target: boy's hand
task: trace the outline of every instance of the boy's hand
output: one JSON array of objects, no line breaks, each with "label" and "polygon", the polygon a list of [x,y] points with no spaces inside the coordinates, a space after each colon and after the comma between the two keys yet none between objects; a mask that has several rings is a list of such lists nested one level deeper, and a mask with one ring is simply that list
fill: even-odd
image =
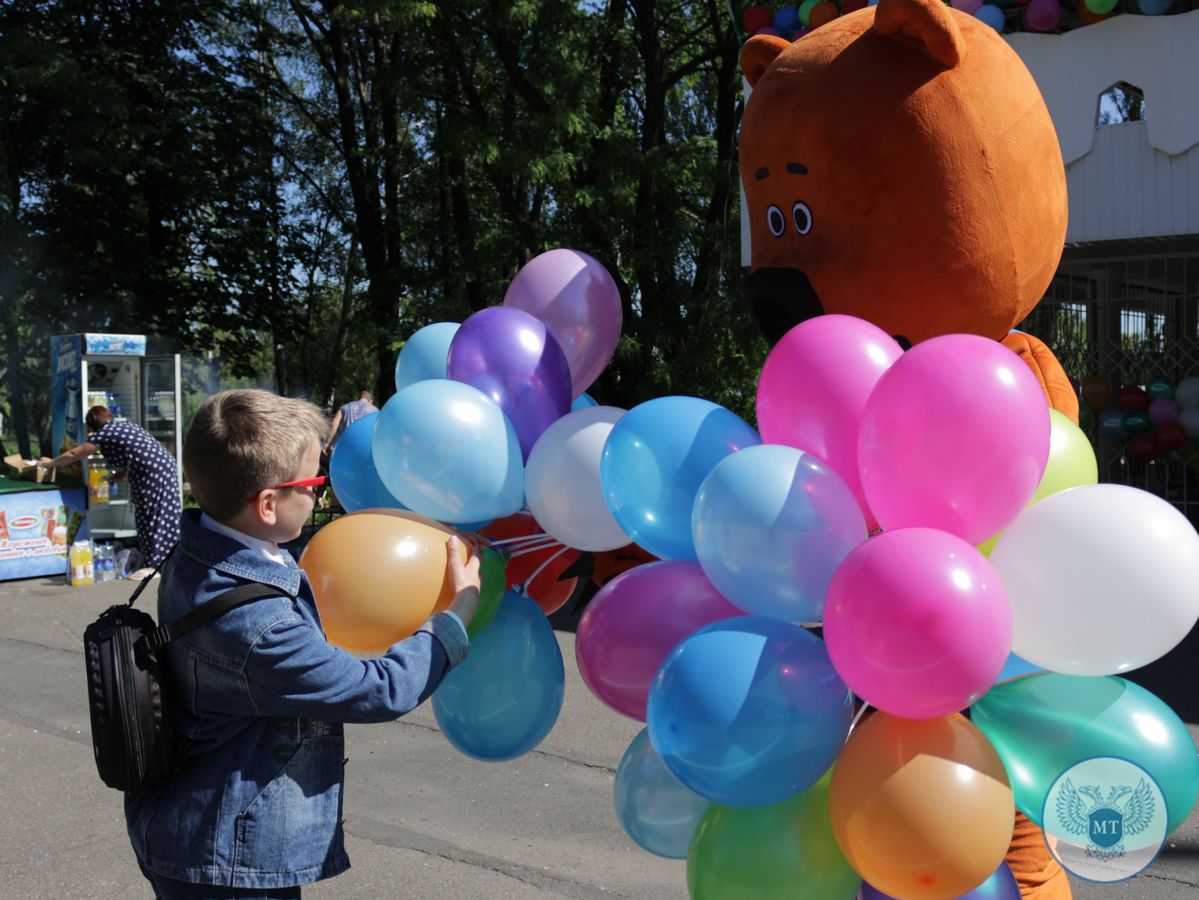
[{"label": "boy's hand", "polygon": [[481,561],[477,554],[471,556],[466,563],[462,563],[459,552],[460,540],[456,535],[451,535],[447,542],[447,569],[455,596],[449,608],[462,619],[464,625],[469,625],[477,611],[481,581],[479,570]]}]

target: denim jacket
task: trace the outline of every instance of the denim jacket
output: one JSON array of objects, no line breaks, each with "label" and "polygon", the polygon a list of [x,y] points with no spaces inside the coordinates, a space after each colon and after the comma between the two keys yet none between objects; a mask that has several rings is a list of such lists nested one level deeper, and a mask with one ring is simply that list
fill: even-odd
[{"label": "denim jacket", "polygon": [[332,877],[348,868],[341,823],[344,770],[343,723],[388,722],[412,710],[433,692],[448,671],[465,657],[467,645],[461,624],[447,614],[434,614],[423,629],[375,659],[361,659],[326,643],[308,579],[289,557],[284,566],[200,524],[197,510],[182,516],[182,540],[163,570],[158,595],[158,622],[169,623],[222,592],[251,580],[279,588],[279,595],[241,605],[165,647],[173,700],[172,718],[182,762],[182,773],[166,784],[126,795],[126,822],[135,851],[147,869],[174,880],[252,888],[286,887]]}]

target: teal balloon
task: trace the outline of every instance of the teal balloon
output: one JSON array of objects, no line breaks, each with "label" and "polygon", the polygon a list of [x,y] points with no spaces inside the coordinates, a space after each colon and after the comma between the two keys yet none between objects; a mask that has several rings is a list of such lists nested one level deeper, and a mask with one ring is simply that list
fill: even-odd
[{"label": "teal balloon", "polygon": [[505,761],[528,753],[548,735],[558,718],[564,699],[564,663],[554,632],[541,609],[530,597],[508,590],[489,625],[473,639],[467,659],[448,674],[433,696],[433,707],[437,723],[449,742],[465,755],[484,761]]},{"label": "teal balloon", "polygon": [[329,466],[329,474],[334,493],[344,509],[348,512],[371,508],[406,508],[388,490],[380,478],[375,468],[372,452],[373,429],[379,413],[372,413],[357,420],[343,432],[334,447]]},{"label": "teal balloon", "polygon": [[666,396],[642,403],[625,414],[611,431],[604,446],[600,467],[601,484],[612,514],[625,533],[646,550],[664,560],[698,561],[692,537],[692,511],[702,482],[721,459],[740,449],[762,443],[756,431],[734,413],[710,401],[686,396]]},{"label": "teal balloon", "polygon": [[1168,808],[1168,830],[1173,830],[1186,819],[1199,794],[1199,754],[1186,726],[1163,701],[1139,686],[1117,676],[1089,677],[1049,673],[1032,675],[993,687],[972,709],[972,719],[995,747],[1010,777],[1018,809],[1041,826],[1044,802],[1053,783],[1067,768],[1092,757],[1117,757],[1132,762],[1150,774],[1161,788]]},{"label": "teal balloon", "polygon": [[[1150,399],[1174,399],[1175,393],[1175,386],[1172,380],[1165,376],[1160,375],[1152,378],[1147,388]],[[1142,7],[1145,1],[1142,0]]]},{"label": "teal balloon", "polygon": [[460,525],[505,517],[519,511],[524,501],[524,472],[521,451],[514,428],[495,401],[473,387],[457,381],[432,379],[414,383],[391,397],[378,414],[372,445],[372,457],[379,476],[390,493],[413,512],[437,520]]},{"label": "teal balloon", "polygon": [[598,405],[597,401],[585,392],[574,398],[571,407],[571,411],[576,411]]},{"label": "teal balloon", "polygon": [[1085,403],[1080,403],[1079,408],[1079,427],[1085,431],[1090,430],[1095,421],[1095,414],[1091,407]]},{"label": "teal balloon", "polygon": [[709,801],[684,787],[669,771],[652,747],[647,728],[643,729],[634,739],[624,753],[616,772],[613,795],[615,811],[627,834],[642,848],[658,856],[676,859],[685,859],[696,826],[709,805]]},{"label": "teal balloon", "polygon": [[1153,425],[1147,413],[1143,412],[1132,412],[1123,416],[1122,423],[1124,433],[1130,436],[1146,432],[1152,429]]},{"label": "teal balloon", "polygon": [[398,355],[395,370],[395,380],[397,392],[414,383],[426,380],[447,378],[447,360],[450,343],[460,327],[458,323],[442,322],[423,327],[410,336]]}]

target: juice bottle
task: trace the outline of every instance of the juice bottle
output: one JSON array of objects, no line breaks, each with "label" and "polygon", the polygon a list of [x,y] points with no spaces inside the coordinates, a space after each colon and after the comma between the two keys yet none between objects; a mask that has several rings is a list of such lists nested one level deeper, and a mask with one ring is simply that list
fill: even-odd
[{"label": "juice bottle", "polygon": [[109,472],[106,461],[103,456],[97,455],[89,458],[88,471],[88,486],[89,498],[92,503],[103,503],[109,501],[109,485],[107,478]]},{"label": "juice bottle", "polygon": [[90,540],[77,541],[71,545],[70,556],[70,582],[72,586],[90,585],[94,583],[94,566],[92,545]]}]

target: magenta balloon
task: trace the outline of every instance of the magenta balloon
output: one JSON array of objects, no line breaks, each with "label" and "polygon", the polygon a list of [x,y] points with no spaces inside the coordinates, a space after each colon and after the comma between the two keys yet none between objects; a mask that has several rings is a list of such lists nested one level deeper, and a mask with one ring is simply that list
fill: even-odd
[{"label": "magenta balloon", "polygon": [[576,657],[583,680],[598,699],[618,712],[644,723],[649,688],[660,665],[680,641],[700,628],[718,620],[744,615],[715,589],[698,563],[686,561],[661,561],[634,567],[607,583],[588,604],[576,631]]},{"label": "magenta balloon", "polygon": [[1028,503],[1043,476],[1049,452],[1050,422],[1046,397],[1037,378],[1018,356],[997,342],[977,335],[953,334],[930,339],[911,348],[881,377],[862,414],[858,460],[862,486],[871,511],[884,529],[923,526],[948,531],[976,545],[1005,528]]},{"label": "magenta balloon", "polygon": [[508,287],[503,303],[505,307],[520,309],[542,320],[559,343],[569,363],[574,398],[581,395],[598,377],[612,357],[620,335],[622,322],[621,300],[616,284],[604,266],[587,254],[568,249],[556,249],[538,255],[521,269]]},{"label": "magenta balloon", "polygon": [[790,329],[768,354],[759,382],[756,401],[758,423],[763,442],[791,446],[812,453],[827,462],[855,494],[871,528],[876,524],[869,510],[858,473],[858,437],[861,415],[867,400],[881,376],[904,352],[888,334],[865,320],[843,315],[825,315],[808,320]]},{"label": "magenta balloon", "polygon": [[852,691],[874,707],[903,718],[920,719],[943,717],[973,704],[993,685],[1008,658],[1012,636],[1012,613],[1001,579],[987,559],[973,546],[948,533],[923,527],[884,532],[853,549],[838,568],[830,585],[824,612],[824,638],[835,669]]},{"label": "magenta balloon", "polygon": [[469,384],[492,398],[512,423],[526,461],[535,442],[551,424],[571,410],[571,387],[569,366],[561,349],[543,321],[522,310],[504,307],[491,307],[473,314],[462,323],[451,340],[447,360],[447,375],[449,379]]},{"label": "magenta balloon", "polygon": [[1062,15],[1062,8],[1058,0],[1030,0],[1024,14],[1025,25],[1031,30],[1038,31],[1047,31],[1057,25]]}]

